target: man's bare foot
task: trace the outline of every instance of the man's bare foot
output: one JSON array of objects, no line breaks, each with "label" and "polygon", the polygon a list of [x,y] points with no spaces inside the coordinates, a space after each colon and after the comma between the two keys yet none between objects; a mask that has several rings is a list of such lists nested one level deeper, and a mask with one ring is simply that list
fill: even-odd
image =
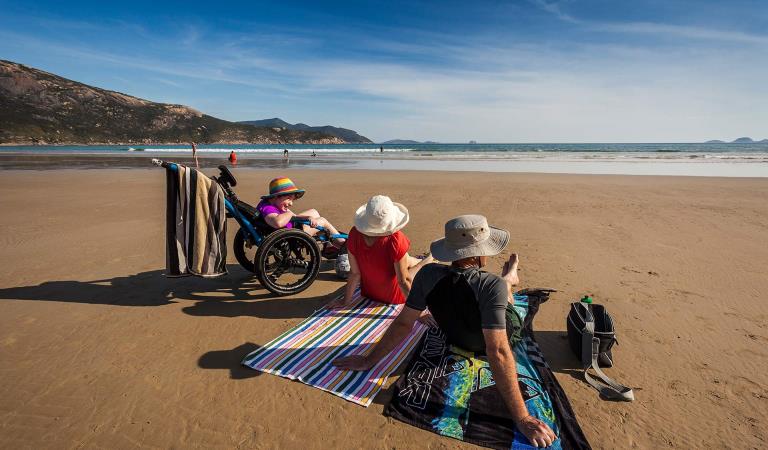
[{"label": "man's bare foot", "polygon": [[504,265],[501,273],[501,277],[511,286],[515,286],[519,284],[518,270],[519,260],[518,255],[514,253],[510,255],[508,262],[507,260]]}]

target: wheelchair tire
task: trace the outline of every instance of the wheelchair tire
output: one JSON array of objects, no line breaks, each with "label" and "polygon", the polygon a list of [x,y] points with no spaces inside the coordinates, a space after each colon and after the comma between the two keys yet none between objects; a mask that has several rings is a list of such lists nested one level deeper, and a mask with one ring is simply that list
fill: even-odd
[{"label": "wheelchair tire", "polygon": [[318,275],[321,261],[320,254],[315,240],[303,231],[291,229],[282,229],[269,234],[260,245],[256,253],[255,266],[257,276],[262,285],[271,292],[277,295],[291,295],[301,292],[310,286]]},{"label": "wheelchair tire", "polygon": [[249,257],[248,254],[249,251],[253,253],[255,245],[251,248],[247,248],[247,241],[245,237],[245,233],[241,227],[237,232],[234,238],[233,249],[235,257],[239,264],[245,269],[251,272],[255,273],[256,271],[255,257]]}]

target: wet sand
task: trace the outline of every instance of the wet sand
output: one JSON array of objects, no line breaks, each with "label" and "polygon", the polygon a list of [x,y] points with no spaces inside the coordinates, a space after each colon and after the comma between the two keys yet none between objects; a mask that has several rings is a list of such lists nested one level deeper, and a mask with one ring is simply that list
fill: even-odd
[{"label": "wet sand", "polygon": [[[162,170],[75,170],[2,170],[0,180],[0,253],[5,264],[0,276],[0,437],[2,448],[123,448],[127,447],[286,448],[439,448],[472,447],[383,417],[393,379],[367,410],[309,386],[240,367],[242,357],[303,319],[344,286],[328,269],[310,289],[292,298],[275,298],[237,265],[230,251],[230,275],[216,280],[164,278],[164,176]],[[553,287],[560,290],[542,308],[534,324],[536,337],[567,394],[587,436],[595,448],[764,448],[768,439],[768,304],[768,179],[751,179],[432,172],[290,170],[276,173],[258,170],[236,170],[238,195],[255,203],[272,175],[285,174],[309,192],[296,205],[317,208],[342,229],[351,226],[353,211],[371,195],[384,192],[410,208],[411,221],[405,230],[416,254],[427,250],[430,241],[440,236],[444,220],[461,213],[485,213],[492,224],[511,230],[512,240],[506,252],[491,259],[489,270],[498,271],[511,250],[520,254],[522,287]],[[620,345],[614,351],[616,366],[607,373],[636,389],[636,403],[603,402],[583,380],[565,339],[565,319],[569,302],[587,293],[608,306],[616,321]]]},{"label": "wet sand", "polygon": [[[299,169],[346,170],[471,172],[577,174],[596,175],[693,176],[751,178],[768,178],[768,158],[764,155],[737,156],[727,155],[733,160],[712,159],[707,155],[688,155],[683,158],[679,154],[667,159],[668,153],[648,154],[621,154],[570,153],[565,152],[492,154],[449,152],[391,152],[387,153],[322,153],[315,157],[305,153],[293,154],[289,159],[275,154],[240,153],[236,164],[237,169],[274,170],[295,170]],[[193,166],[195,162],[188,152],[164,153],[145,151],[125,152],[77,153],[61,151],[42,151],[38,153],[22,152],[0,152],[0,170],[124,169],[147,168],[152,158],[174,161]],[[199,168],[215,170],[221,164],[230,165],[222,154],[200,152],[198,158]]]}]

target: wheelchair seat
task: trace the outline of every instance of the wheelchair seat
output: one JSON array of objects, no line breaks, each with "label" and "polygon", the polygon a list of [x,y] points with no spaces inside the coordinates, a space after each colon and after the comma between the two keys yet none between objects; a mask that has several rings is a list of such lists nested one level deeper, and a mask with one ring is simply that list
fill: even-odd
[{"label": "wheelchair seat", "polygon": [[[236,205],[239,211],[246,216],[259,234],[265,238],[272,233],[278,230],[267,223],[256,207],[237,199]],[[318,245],[323,251],[323,256],[327,259],[335,259],[339,252],[339,249],[329,244],[328,240],[319,240],[315,237],[315,241],[317,241]],[[302,219],[292,219],[293,229],[302,231]]]},{"label": "wheelchair seat", "polygon": [[255,207],[238,199],[236,206],[241,213],[247,217],[258,233],[264,237],[277,230],[265,222],[263,217]]}]

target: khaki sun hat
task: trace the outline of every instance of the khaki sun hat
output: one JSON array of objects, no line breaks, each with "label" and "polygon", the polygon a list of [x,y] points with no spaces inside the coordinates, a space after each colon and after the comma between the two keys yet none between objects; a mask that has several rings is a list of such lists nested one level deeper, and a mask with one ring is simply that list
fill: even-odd
[{"label": "khaki sun hat", "polygon": [[392,201],[388,196],[381,195],[377,195],[370,198],[366,204],[359,207],[355,213],[354,224],[356,229],[363,234],[369,236],[386,236],[391,235],[404,227],[409,222],[409,214],[407,209],[404,205]]},{"label": "khaki sun hat", "polygon": [[462,215],[448,221],[445,225],[445,237],[432,242],[430,249],[434,258],[440,261],[451,262],[461,259],[478,256],[491,256],[500,253],[505,247],[509,240],[509,233],[505,230],[489,226],[486,218],[481,215]]}]

